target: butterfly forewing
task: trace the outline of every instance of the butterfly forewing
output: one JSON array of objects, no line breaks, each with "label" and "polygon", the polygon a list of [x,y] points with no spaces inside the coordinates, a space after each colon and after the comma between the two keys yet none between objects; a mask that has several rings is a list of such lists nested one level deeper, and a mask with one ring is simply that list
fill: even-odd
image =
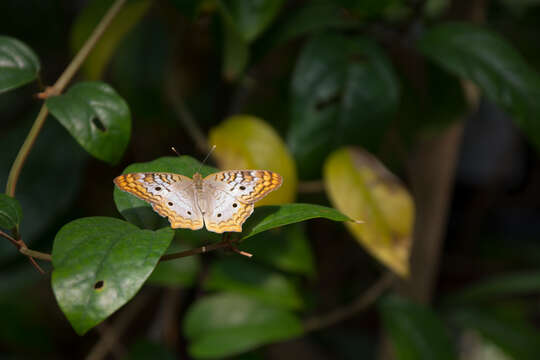
[{"label": "butterfly forewing", "polygon": [[269,193],[279,188],[282,183],[282,178],[279,174],[265,170],[229,170],[212,174],[203,179],[205,183],[211,185],[215,188],[226,192],[230,194],[239,201],[246,203],[253,203],[260,200]]},{"label": "butterfly forewing", "polygon": [[149,202],[157,213],[168,218],[172,228],[188,228],[194,230],[199,229],[203,227],[203,217],[196,202],[195,190],[192,179],[179,174],[167,173],[132,173],[123,175],[114,179],[115,184],[122,190],[132,194],[145,201]]}]

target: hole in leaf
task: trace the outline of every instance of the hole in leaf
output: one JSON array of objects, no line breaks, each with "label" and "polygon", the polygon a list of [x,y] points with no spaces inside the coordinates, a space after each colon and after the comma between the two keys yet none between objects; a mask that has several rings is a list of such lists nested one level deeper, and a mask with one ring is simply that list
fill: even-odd
[{"label": "hole in leaf", "polygon": [[232,207],[233,206],[235,209],[238,205],[235,203],[233,203]]},{"label": "hole in leaf", "polygon": [[189,211],[186,212],[188,213],[186,214],[191,215],[191,212]]},{"label": "hole in leaf", "polygon": [[161,187],[156,187],[155,189],[156,191],[160,191],[161,189]]},{"label": "hole in leaf", "polygon": [[102,289],[104,285],[104,281],[102,280],[97,281],[94,285],[94,289],[96,290],[100,290]]},{"label": "hole in leaf", "polygon": [[168,202],[169,207],[170,206],[173,206],[173,203],[172,202]]},{"label": "hole in leaf", "polygon": [[218,212],[217,217],[221,217],[222,215],[223,214],[219,213]]},{"label": "hole in leaf", "polygon": [[336,104],[340,102],[342,96],[341,92],[338,92],[333,95],[325,99],[320,99],[316,104],[316,110],[321,110],[329,106]]},{"label": "hole in leaf", "polygon": [[245,186],[240,186],[240,188],[239,186],[240,190],[245,190],[246,189]]},{"label": "hole in leaf", "polygon": [[107,131],[106,127],[105,126],[102,122],[98,117],[93,117],[91,121],[92,121],[93,125],[99,130],[103,132]]}]

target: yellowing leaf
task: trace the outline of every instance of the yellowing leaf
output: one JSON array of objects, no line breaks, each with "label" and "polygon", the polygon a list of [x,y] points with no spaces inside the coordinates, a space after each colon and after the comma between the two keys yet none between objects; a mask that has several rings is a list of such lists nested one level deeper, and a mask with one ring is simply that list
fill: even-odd
[{"label": "yellowing leaf", "polygon": [[354,236],[372,255],[399,275],[405,277],[409,275],[409,258],[415,211],[412,197],[398,179],[390,172],[373,156],[360,148],[349,147],[340,149],[331,154],[326,161],[324,168],[324,181],[327,192],[334,206],[350,218],[361,220],[365,222],[361,224],[349,222],[345,223],[348,228]]},{"label": "yellowing leaf", "polygon": [[[93,80],[100,79],[105,68],[121,41],[146,13],[152,3],[150,0],[129,1],[121,10],[108,27],[84,63],[82,69],[88,79]],[[78,17],[74,25],[71,36],[71,45],[73,52],[77,52],[82,46],[113,2],[112,0],[93,0],[89,4]]]},{"label": "yellowing leaf", "polygon": [[221,169],[262,169],[269,170],[279,173],[283,178],[283,185],[276,191],[271,193],[255,205],[274,205],[292,202],[296,196],[297,176],[295,164],[285,144],[273,128],[257,117],[246,115],[237,115],[228,118],[218,126],[210,130],[209,143],[216,145],[215,156]]}]

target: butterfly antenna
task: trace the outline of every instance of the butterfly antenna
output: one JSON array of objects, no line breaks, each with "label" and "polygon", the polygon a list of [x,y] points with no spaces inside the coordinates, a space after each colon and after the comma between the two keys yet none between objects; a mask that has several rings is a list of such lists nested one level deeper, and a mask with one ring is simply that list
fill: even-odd
[{"label": "butterfly antenna", "polygon": [[201,163],[201,164],[197,172],[199,172],[200,171],[202,167],[208,159],[216,147],[216,145],[213,145],[204,159]]},{"label": "butterfly antenna", "polygon": [[[175,147],[171,147],[172,151],[176,153],[179,157],[181,156],[178,151],[177,151]],[[194,167],[193,164],[190,164],[190,165],[192,168],[194,174],[196,172]]]}]

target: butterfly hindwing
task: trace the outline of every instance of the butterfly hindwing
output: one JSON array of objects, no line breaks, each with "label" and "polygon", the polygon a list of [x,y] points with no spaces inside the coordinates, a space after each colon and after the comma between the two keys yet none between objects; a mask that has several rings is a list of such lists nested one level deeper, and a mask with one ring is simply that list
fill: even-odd
[{"label": "butterfly hindwing", "polygon": [[122,190],[132,194],[145,201],[151,204],[154,210],[160,215],[168,218],[172,228],[188,228],[194,230],[199,229],[203,227],[203,217],[196,203],[195,191],[192,179],[179,174],[155,172],[157,173],[133,173],[121,175],[114,179],[114,183]]}]

